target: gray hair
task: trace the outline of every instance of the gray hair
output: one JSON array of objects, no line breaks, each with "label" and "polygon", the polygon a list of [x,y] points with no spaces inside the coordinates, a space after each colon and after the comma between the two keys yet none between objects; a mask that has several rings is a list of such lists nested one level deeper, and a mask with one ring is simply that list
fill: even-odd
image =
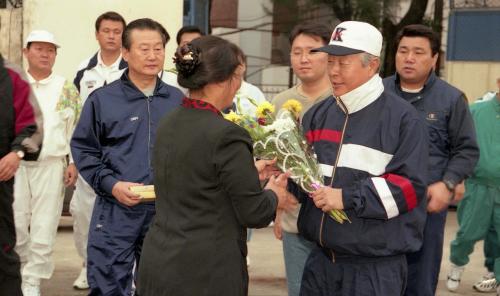
[{"label": "gray hair", "polygon": [[[380,58],[371,54],[364,52],[360,54],[362,65],[363,67],[367,67],[373,60],[379,60]],[[376,71],[378,72],[380,67],[380,63],[379,62],[379,66]]]}]

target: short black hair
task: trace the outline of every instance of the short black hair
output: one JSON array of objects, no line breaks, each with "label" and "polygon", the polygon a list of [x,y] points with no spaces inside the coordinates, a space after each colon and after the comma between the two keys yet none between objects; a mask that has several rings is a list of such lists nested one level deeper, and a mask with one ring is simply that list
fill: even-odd
[{"label": "short black hair", "polygon": [[325,23],[316,21],[306,21],[295,26],[292,30],[289,37],[290,44],[292,44],[295,39],[301,34],[313,37],[318,37],[322,40],[324,45],[329,43],[332,31],[331,26]]},{"label": "short black hair", "polygon": [[435,32],[429,27],[421,24],[411,24],[413,25],[408,25],[404,27],[397,33],[395,41],[395,47],[397,51],[399,44],[403,37],[421,37],[425,38],[429,40],[432,53],[432,56],[435,56],[440,50],[440,44],[441,44],[440,40],[439,35]]},{"label": "short black hair", "polygon": [[123,30],[126,26],[126,23],[124,18],[119,14],[117,12],[111,11],[109,11],[102,14],[96,19],[95,26],[96,32],[98,32],[100,28],[102,21],[107,20],[119,22],[121,22],[123,26]]},{"label": "short black hair", "polygon": [[198,33],[202,36],[206,35],[204,33],[199,27],[195,26],[184,26],[177,32],[176,39],[178,46],[180,43],[180,41],[183,34],[188,33]]},{"label": "short black hair", "polygon": [[166,29],[159,23],[149,18],[140,18],[142,19],[137,19],[131,22],[126,26],[122,35],[122,45],[124,49],[130,50],[131,44],[131,32],[134,30],[146,30],[157,31],[161,35],[162,41],[164,47],[170,39],[170,37]]},{"label": "short black hair", "polygon": [[206,84],[222,82],[230,78],[238,66],[243,64],[245,56],[241,49],[233,43],[219,37],[213,36],[202,36],[183,46],[178,48],[175,54],[175,62],[178,73],[178,81],[179,85],[191,90],[197,90],[203,88]]}]

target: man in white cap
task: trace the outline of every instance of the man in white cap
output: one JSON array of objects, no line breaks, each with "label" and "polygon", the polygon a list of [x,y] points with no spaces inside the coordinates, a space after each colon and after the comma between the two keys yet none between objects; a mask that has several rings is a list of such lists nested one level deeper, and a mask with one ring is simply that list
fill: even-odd
[{"label": "man in white cap", "polygon": [[54,267],[51,257],[63,204],[64,186],[70,186],[76,182],[77,174],[76,168],[71,159],[68,166],[68,159],[70,152],[69,142],[81,108],[80,98],[78,92],[73,84],[62,77],[53,73],[52,68],[55,62],[58,45],[51,33],[41,30],[37,30],[30,33],[26,41],[23,52],[28,62],[27,76],[42,111],[43,119],[44,138],[39,158],[36,162],[28,162],[22,161],[15,176],[14,193],[14,201],[13,205],[17,238],[16,250],[20,256],[21,262],[22,288],[24,296],[40,295],[40,279],[49,279],[53,273]]},{"label": "man in white cap", "polygon": [[[318,189],[309,196],[293,185],[289,188],[302,202],[298,225],[300,233],[308,239],[316,242],[320,246],[312,251],[305,265],[301,287],[301,295],[367,295],[384,296],[403,295],[407,277],[406,253],[417,250],[421,246],[425,215],[426,166],[428,155],[426,129],[418,114],[410,104],[399,98],[386,92],[378,73],[382,43],[382,36],[378,30],[368,23],[348,21],[340,24],[335,28],[329,44],[315,50],[328,53],[328,72],[334,96],[313,106],[303,117],[303,126],[308,140],[313,146],[323,173],[325,186]],[[332,209],[344,210],[351,221],[341,224],[332,219],[329,214]]]}]

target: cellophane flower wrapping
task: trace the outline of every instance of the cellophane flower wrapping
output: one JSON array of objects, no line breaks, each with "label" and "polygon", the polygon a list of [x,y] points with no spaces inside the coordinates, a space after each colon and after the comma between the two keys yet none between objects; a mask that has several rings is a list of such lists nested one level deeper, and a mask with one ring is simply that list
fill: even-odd
[{"label": "cellophane flower wrapping", "polygon": [[[247,130],[251,137],[254,143],[253,148],[254,157],[260,159],[276,159],[276,164],[278,168],[285,172],[291,172],[290,178],[306,192],[311,193],[320,187],[324,186],[323,182],[323,178],[316,155],[314,153],[312,148],[306,140],[299,122],[299,117],[301,109],[301,103],[295,100],[288,100],[276,114],[273,105],[267,102],[258,105],[254,114],[249,114],[238,110],[238,101],[236,112],[232,111],[224,116],[225,118],[239,125]],[[346,220],[349,221],[347,215],[341,210],[333,210],[328,214],[337,222],[342,223]]]}]

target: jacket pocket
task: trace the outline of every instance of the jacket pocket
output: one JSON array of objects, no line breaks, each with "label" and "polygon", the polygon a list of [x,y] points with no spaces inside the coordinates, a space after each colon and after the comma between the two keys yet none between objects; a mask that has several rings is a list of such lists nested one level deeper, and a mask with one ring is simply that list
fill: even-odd
[{"label": "jacket pocket", "polygon": [[428,111],[426,117],[426,121],[429,134],[429,140],[430,148],[429,152],[431,156],[442,155],[443,151],[447,150],[449,146],[448,125],[448,119],[449,113],[446,111]]}]

